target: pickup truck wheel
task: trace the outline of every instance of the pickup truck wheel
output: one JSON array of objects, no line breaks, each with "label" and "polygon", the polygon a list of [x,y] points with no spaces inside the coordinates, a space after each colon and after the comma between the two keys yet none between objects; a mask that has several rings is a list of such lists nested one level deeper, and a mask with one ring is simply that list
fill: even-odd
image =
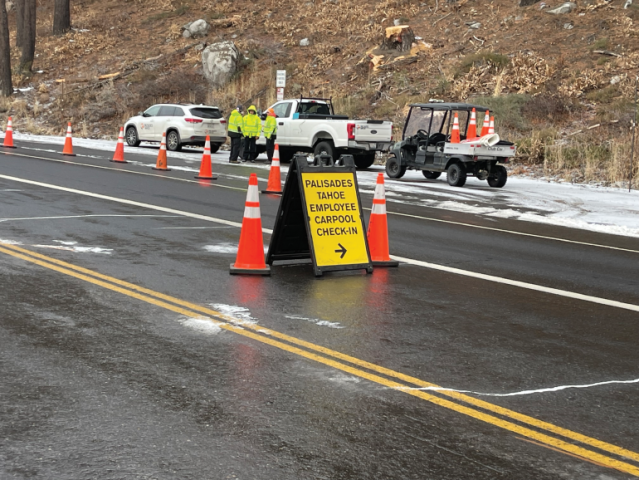
[{"label": "pickup truck wheel", "polygon": [[425,178],[430,179],[436,179],[440,177],[441,176],[441,172],[435,172],[426,170],[422,170],[422,173]]},{"label": "pickup truck wheel", "polygon": [[354,161],[357,169],[362,170],[366,169],[373,165],[375,158],[375,152],[367,153],[368,154],[358,155],[354,156]]},{"label": "pickup truck wheel", "polygon": [[466,182],[467,175],[465,170],[463,166],[457,163],[454,163],[449,166],[447,170],[447,180],[449,185],[452,186],[462,187]]},{"label": "pickup truck wheel", "polygon": [[296,151],[281,147],[279,148],[280,162],[283,163],[290,163]]},{"label": "pickup truck wheel", "polygon": [[335,154],[335,147],[331,141],[321,141],[315,145],[313,154],[314,153],[315,156],[319,155],[324,154],[331,156],[336,161]]},{"label": "pickup truck wheel", "polygon": [[219,149],[221,145],[220,143],[214,143],[210,145],[210,151],[212,154],[217,152]]},{"label": "pickup truck wheel", "polygon": [[141,142],[140,142],[136,128],[132,126],[131,126],[127,128],[126,133],[126,140],[128,145],[133,147],[137,147],[139,146]]},{"label": "pickup truck wheel", "polygon": [[386,173],[389,178],[398,179],[404,176],[407,167],[401,165],[399,160],[396,157],[392,156],[386,160]]},{"label": "pickup truck wheel", "polygon": [[489,185],[494,188],[502,188],[506,184],[507,180],[507,172],[506,168],[500,165],[496,165],[493,170],[493,176],[489,176],[487,180]]}]

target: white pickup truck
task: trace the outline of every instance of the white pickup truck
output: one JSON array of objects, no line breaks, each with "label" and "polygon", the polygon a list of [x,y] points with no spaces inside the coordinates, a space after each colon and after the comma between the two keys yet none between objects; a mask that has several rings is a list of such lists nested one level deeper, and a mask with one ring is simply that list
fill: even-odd
[{"label": "white pickup truck", "polygon": [[[335,115],[331,99],[301,98],[293,100],[285,100],[275,103],[272,107],[277,117],[277,141],[279,148],[281,162],[288,162],[296,152],[308,152],[316,155],[324,153],[336,158],[343,154],[350,154],[354,156],[356,166],[360,169],[369,168],[374,162],[376,151],[387,151],[392,144],[392,122],[371,120],[349,120],[347,116]],[[259,151],[264,151],[265,140],[262,134],[257,143]]]}]

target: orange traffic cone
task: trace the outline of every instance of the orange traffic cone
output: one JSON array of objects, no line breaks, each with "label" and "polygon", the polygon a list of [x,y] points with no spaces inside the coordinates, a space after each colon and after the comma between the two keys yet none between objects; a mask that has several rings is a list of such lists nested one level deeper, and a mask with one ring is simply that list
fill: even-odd
[{"label": "orange traffic cone", "polygon": [[477,137],[476,120],[476,110],[474,107],[472,110],[467,133],[466,138],[468,140],[473,139]]},{"label": "orange traffic cone", "polygon": [[194,177],[197,179],[210,180],[214,180],[218,178],[218,176],[212,174],[212,162],[211,157],[210,136],[207,135],[204,148],[199,175]]},{"label": "orange traffic cone", "polygon": [[487,135],[488,134],[490,119],[490,112],[487,110],[485,113],[485,117],[482,126],[481,132],[481,136]]},{"label": "orange traffic cone", "polygon": [[13,140],[13,136],[12,117],[9,117],[8,120],[4,139],[3,146],[5,148],[16,148],[14,145]]},{"label": "orange traffic cone", "polygon": [[113,157],[112,162],[121,163],[128,163],[124,158],[124,130],[122,126],[120,128],[118,139],[115,152]]},{"label": "orange traffic cone", "polygon": [[455,113],[453,126],[451,134],[450,143],[460,143],[460,135],[459,124],[458,115],[459,114]]},{"label": "orange traffic cone", "polygon": [[389,253],[389,248],[386,205],[384,181],[384,175],[379,172],[375,190],[372,209],[369,222],[367,235],[370,253],[373,266],[388,267],[397,267],[399,262],[391,260]]},{"label": "orange traffic cone", "polygon": [[252,173],[250,177],[240,238],[238,251],[235,263],[230,265],[230,274],[237,274],[270,275],[270,267],[265,264],[264,250],[260,208],[259,203],[258,181],[256,173]]},{"label": "orange traffic cone", "polygon": [[489,129],[488,134],[493,134],[495,133],[494,124],[494,116],[491,116],[490,118]]},{"label": "orange traffic cone", "polygon": [[152,169],[163,171],[171,171],[167,167],[167,163],[166,140],[166,133],[163,131],[161,144],[157,159],[156,166]]},{"label": "orange traffic cone", "polygon": [[76,156],[73,152],[72,137],[72,131],[71,122],[68,122],[68,126],[66,136],[65,142],[62,154],[68,156]]},{"label": "orange traffic cone", "polygon": [[279,148],[278,144],[275,144],[272,162],[269,175],[268,184],[266,190],[261,191],[264,193],[271,194],[282,194],[281,180],[280,169],[280,161]]}]

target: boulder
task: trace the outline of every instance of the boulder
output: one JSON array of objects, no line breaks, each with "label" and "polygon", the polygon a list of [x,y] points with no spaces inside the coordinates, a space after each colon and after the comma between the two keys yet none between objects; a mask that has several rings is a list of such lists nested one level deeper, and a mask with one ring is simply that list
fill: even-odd
[{"label": "boulder", "polygon": [[183,32],[182,34],[184,38],[196,38],[203,37],[207,35],[210,29],[210,25],[203,19],[201,19],[191,22],[183,26]]},{"label": "boulder", "polygon": [[566,14],[572,12],[577,6],[575,3],[571,2],[566,2],[561,5],[555,8],[548,11],[548,13],[557,15],[562,14]]},{"label": "boulder", "polygon": [[202,64],[204,76],[212,88],[221,88],[226,85],[237,71],[240,53],[233,41],[226,41],[217,43],[210,45],[202,51]]},{"label": "boulder", "polygon": [[310,45],[310,42],[308,38],[303,38],[305,39],[300,40],[299,44],[300,46],[305,47]]}]

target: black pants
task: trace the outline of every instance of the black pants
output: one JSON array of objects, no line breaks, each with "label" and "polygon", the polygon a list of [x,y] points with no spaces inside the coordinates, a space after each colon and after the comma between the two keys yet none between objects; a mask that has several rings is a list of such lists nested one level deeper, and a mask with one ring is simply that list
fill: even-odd
[{"label": "black pants", "polygon": [[240,150],[243,138],[239,136],[233,136],[232,135],[231,140],[230,161],[232,162],[237,161],[240,153]]},{"label": "black pants", "polygon": [[272,135],[270,138],[266,139],[266,152],[268,159],[269,162],[273,162],[272,161],[274,150],[276,136]]},{"label": "black pants", "polygon": [[256,137],[245,137],[244,159],[250,161],[254,161],[256,157]]}]

